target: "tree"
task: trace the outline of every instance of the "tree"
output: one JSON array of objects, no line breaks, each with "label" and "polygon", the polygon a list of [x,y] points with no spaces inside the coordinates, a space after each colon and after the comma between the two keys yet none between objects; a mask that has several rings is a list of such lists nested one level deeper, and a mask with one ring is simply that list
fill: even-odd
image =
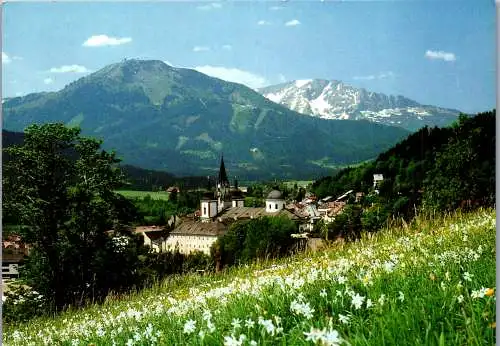
[{"label": "tree", "polygon": [[[24,144],[4,149],[11,159],[3,166],[3,206],[11,211],[25,227],[22,232],[23,241],[32,246],[24,273],[27,283],[46,296],[51,297],[55,308],[60,309],[65,305],[105,296],[109,290],[134,284],[134,267],[126,267],[135,261],[134,256],[130,257],[130,250],[134,253],[140,245],[129,234],[124,226],[136,217],[135,209],[127,200],[112,192],[123,183],[123,177],[117,165],[119,161],[114,154],[100,150],[101,141],[80,136],[80,129],[66,127],[62,124],[30,125],[25,131]],[[113,229],[122,236],[113,239],[105,232]],[[109,269],[109,262],[116,259],[120,265]]]}]

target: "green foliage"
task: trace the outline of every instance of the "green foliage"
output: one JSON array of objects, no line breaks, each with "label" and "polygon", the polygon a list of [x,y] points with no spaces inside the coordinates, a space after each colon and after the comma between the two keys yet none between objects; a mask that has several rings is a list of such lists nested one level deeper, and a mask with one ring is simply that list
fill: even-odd
[{"label": "green foliage", "polygon": [[[11,158],[3,167],[3,207],[25,226],[21,233],[23,241],[33,246],[22,273],[27,283],[50,300],[54,307],[59,309],[68,304],[80,304],[90,299],[103,299],[110,289],[120,290],[128,288],[135,283],[134,264],[140,246],[123,227],[138,218],[134,207],[127,199],[112,192],[124,182],[117,165],[115,154],[102,151],[99,142],[93,139],[81,137],[79,128],[68,128],[61,124],[31,125],[25,130],[24,144],[10,147],[5,150]],[[121,233],[127,244],[123,249],[117,249],[111,237],[105,232],[112,229]]]},{"label": "green foliage", "polygon": [[10,284],[8,290],[3,292],[4,300],[2,304],[2,319],[3,323],[23,322],[45,314],[48,307],[48,301],[44,296],[26,286],[20,285],[16,285]]},{"label": "green foliage", "polygon": [[247,263],[254,259],[274,258],[282,256],[288,253],[294,246],[295,242],[291,235],[297,231],[297,227],[295,223],[286,217],[265,217],[249,220],[236,222],[231,226],[226,234],[219,239],[212,249],[212,254],[217,262],[218,261],[223,265],[231,265],[241,263]]}]

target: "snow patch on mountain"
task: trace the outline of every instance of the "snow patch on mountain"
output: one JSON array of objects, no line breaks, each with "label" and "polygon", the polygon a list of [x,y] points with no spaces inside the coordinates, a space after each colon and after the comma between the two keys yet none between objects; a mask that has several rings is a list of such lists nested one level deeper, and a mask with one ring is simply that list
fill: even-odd
[{"label": "snow patch on mountain", "polygon": [[295,82],[295,86],[298,88],[300,88],[308,84],[313,81],[311,79],[307,79],[305,80],[296,80]]}]

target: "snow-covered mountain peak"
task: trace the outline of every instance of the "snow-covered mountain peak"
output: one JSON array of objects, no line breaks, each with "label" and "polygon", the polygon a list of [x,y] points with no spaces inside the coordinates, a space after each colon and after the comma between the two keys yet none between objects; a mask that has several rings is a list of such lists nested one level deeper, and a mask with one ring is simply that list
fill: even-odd
[{"label": "snow-covered mountain peak", "polygon": [[454,110],[422,105],[402,96],[387,95],[366,90],[362,88],[356,88],[337,80],[313,79],[303,79],[259,89],[258,91],[271,101],[278,103],[298,112],[309,115],[326,119],[342,119],[365,120],[403,127],[411,130],[415,130],[426,125],[435,126],[444,126],[454,121],[460,112]]}]

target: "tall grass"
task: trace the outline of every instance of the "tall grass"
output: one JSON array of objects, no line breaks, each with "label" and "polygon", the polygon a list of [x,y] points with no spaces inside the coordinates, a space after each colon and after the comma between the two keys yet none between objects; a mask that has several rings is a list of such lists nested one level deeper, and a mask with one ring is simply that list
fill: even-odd
[{"label": "tall grass", "polygon": [[28,323],[4,327],[4,343],[10,345],[90,345],[313,345],[489,345],[495,343],[495,210],[482,210],[468,214],[450,214],[439,217],[419,216],[410,224],[389,228],[374,235],[367,235],[355,243],[334,244],[325,251],[303,254],[275,261],[261,261],[243,267],[230,269],[220,274],[175,276],[152,287],[119,300],[111,299],[103,305],[66,313],[54,318],[40,318]]}]

